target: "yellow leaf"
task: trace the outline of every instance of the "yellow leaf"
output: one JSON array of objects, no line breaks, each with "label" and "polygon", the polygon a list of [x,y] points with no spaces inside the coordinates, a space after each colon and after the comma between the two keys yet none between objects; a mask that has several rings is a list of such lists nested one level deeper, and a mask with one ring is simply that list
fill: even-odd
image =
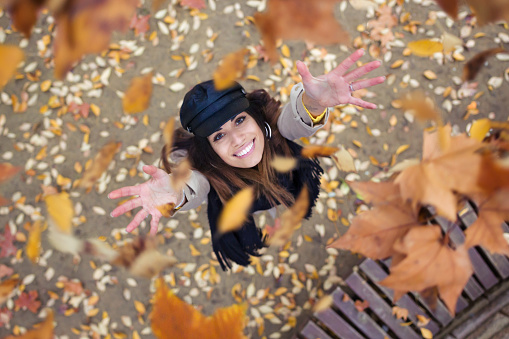
[{"label": "yellow leaf", "polygon": [[200,256],[201,254],[201,252],[196,249],[196,247],[191,244],[189,246],[191,251],[191,255],[194,256]]},{"label": "yellow leaf", "polygon": [[0,89],[4,87],[7,83],[14,75],[19,64],[19,63],[25,59],[24,53],[19,47],[15,46],[0,45],[0,64],[2,65],[0,68]]},{"label": "yellow leaf", "polygon": [[40,252],[41,244],[41,220],[36,220],[30,229],[27,244],[26,253],[28,258],[34,263],[38,262]]},{"label": "yellow leaf", "polygon": [[345,148],[341,147],[338,151],[331,156],[332,159],[339,170],[346,172],[356,172],[356,170],[353,157],[352,156]]},{"label": "yellow leaf", "polygon": [[434,80],[437,79],[437,76],[433,71],[429,70],[425,70],[423,74],[426,78],[430,80]]},{"label": "yellow leaf", "polygon": [[171,117],[166,123],[163,132],[163,137],[167,151],[168,153],[171,149],[171,148],[173,141],[173,135],[175,128],[175,117]]},{"label": "yellow leaf", "polygon": [[269,244],[277,246],[282,246],[289,241],[294,232],[300,225],[302,220],[308,211],[309,203],[309,194],[308,190],[304,184],[304,186],[296,200],[294,204],[281,215],[280,220],[280,227],[274,232],[273,236],[269,238]]},{"label": "yellow leaf", "polygon": [[283,173],[289,172],[295,168],[297,164],[297,160],[296,158],[292,158],[279,156],[275,156],[271,164],[272,167],[277,171]]},{"label": "yellow leaf", "polygon": [[90,166],[86,168],[83,178],[79,181],[79,186],[87,189],[91,188],[95,183],[101,176],[103,172],[107,169],[109,165],[118,151],[120,147],[121,143],[114,142],[110,142],[101,148],[99,152],[92,161]]},{"label": "yellow leaf", "polygon": [[413,41],[408,43],[408,47],[414,55],[424,57],[432,56],[435,53],[444,51],[443,45],[441,42],[432,40],[424,39],[426,40],[421,40]]},{"label": "yellow leaf", "polygon": [[486,118],[483,119],[480,119],[473,122],[469,133],[471,138],[475,139],[482,142],[491,128],[491,120]]},{"label": "yellow leaf", "polygon": [[396,155],[398,155],[402,153],[410,147],[410,145],[406,144],[407,145],[403,145],[399,146],[397,150],[396,151]]},{"label": "yellow leaf", "polygon": [[254,199],[254,189],[251,187],[246,187],[241,190],[234,195],[230,200],[226,202],[218,220],[218,232],[223,233],[233,231],[241,227],[245,221]]},{"label": "yellow leaf", "polygon": [[398,68],[402,66],[404,62],[404,60],[400,59],[396,61],[390,66],[393,69]]},{"label": "yellow leaf", "polygon": [[138,313],[144,315],[146,311],[146,309],[143,303],[135,300],[134,303],[135,308]]},{"label": "yellow leaf", "polygon": [[123,99],[123,108],[124,112],[128,114],[132,114],[139,113],[147,109],[149,105],[152,93],[152,72],[144,76],[136,77],[132,79],[129,87],[125,93]]},{"label": "yellow leaf", "polygon": [[314,312],[319,312],[323,311],[327,309],[331,306],[333,302],[333,298],[332,295],[328,295],[323,297],[314,304],[313,309]]},{"label": "yellow leaf", "polygon": [[0,305],[2,305],[8,298],[11,293],[19,282],[20,280],[16,278],[12,278],[4,281],[0,283]]},{"label": "yellow leaf", "polygon": [[49,195],[44,198],[49,216],[53,220],[56,227],[62,232],[66,234],[71,234],[72,224],[72,219],[74,216],[74,208],[69,196],[68,192],[62,191],[64,192]]},{"label": "yellow leaf", "polygon": [[433,335],[431,331],[425,328],[420,328],[422,336],[424,337],[422,338],[428,339],[432,339],[433,337]]},{"label": "yellow leaf", "polygon": [[337,147],[326,146],[314,145],[309,145],[304,147],[301,151],[301,155],[306,158],[313,158],[319,156],[330,156],[340,149]]},{"label": "yellow leaf", "polygon": [[290,51],[289,47],[285,44],[283,44],[281,48],[281,52],[284,57],[289,58],[290,56]]},{"label": "yellow leaf", "polygon": [[43,81],[40,85],[41,91],[45,92],[48,91],[51,86],[52,83],[51,80],[47,80]]},{"label": "yellow leaf", "polygon": [[244,74],[246,67],[245,61],[244,60],[246,55],[249,54],[249,49],[243,48],[235,52],[229,54],[224,57],[219,67],[215,71],[213,75],[214,83],[216,90],[220,91],[226,89],[230,87],[234,84],[234,81],[240,79]]}]

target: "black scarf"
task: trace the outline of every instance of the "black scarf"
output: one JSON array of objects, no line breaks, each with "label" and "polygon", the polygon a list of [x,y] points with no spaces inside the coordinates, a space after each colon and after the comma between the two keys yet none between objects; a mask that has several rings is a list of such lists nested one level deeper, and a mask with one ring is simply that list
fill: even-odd
[{"label": "black scarf", "polygon": [[[267,246],[266,239],[263,235],[262,230],[256,226],[252,213],[256,211],[267,210],[273,207],[269,202],[266,197],[262,196],[254,202],[247,220],[241,229],[219,236],[217,232],[217,220],[223,208],[223,205],[216,191],[211,187],[208,196],[208,206],[207,210],[212,239],[213,249],[223,270],[231,269],[231,260],[242,266],[246,266],[250,264],[250,255],[259,256],[258,250]],[[309,209],[304,219],[308,219],[317,200],[320,188],[320,177],[324,173],[317,159],[307,159],[300,157],[302,147],[292,141],[288,140],[287,141],[293,155],[298,159],[298,165],[293,171],[291,177],[289,173],[283,174],[278,174],[277,178],[280,185],[285,188],[296,198],[305,184],[309,191]]]}]

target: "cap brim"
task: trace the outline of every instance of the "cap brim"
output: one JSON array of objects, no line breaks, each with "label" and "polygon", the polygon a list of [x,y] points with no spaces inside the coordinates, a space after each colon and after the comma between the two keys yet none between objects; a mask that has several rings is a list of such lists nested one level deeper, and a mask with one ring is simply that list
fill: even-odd
[{"label": "cap brim", "polygon": [[244,112],[249,106],[249,102],[245,95],[236,99],[230,103],[225,107],[216,112],[211,116],[200,124],[196,129],[193,129],[193,133],[198,136],[203,137],[207,137],[215,132],[228,121],[240,113]]}]

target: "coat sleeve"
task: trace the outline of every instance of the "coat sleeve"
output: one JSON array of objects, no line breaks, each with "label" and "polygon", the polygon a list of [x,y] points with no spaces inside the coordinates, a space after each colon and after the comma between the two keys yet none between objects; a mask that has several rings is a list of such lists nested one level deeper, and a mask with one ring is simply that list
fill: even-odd
[{"label": "coat sleeve", "polygon": [[[196,208],[202,204],[207,198],[208,194],[210,190],[210,184],[207,179],[203,174],[196,170],[192,170],[191,176],[186,183],[186,185],[184,188],[184,193],[187,199],[187,203],[181,208],[181,211],[185,211]],[[187,156],[187,151],[181,150],[172,153],[170,157],[172,162],[178,163],[182,159]]]},{"label": "coat sleeve", "polygon": [[329,118],[330,108],[328,108],[325,116],[320,124],[314,124],[305,109],[302,100],[302,96],[304,93],[304,88],[302,82],[292,87],[290,98],[290,102],[285,105],[284,106],[277,122],[278,129],[283,137],[290,140],[294,140],[303,137],[308,137],[312,135],[322,127],[323,127]]}]

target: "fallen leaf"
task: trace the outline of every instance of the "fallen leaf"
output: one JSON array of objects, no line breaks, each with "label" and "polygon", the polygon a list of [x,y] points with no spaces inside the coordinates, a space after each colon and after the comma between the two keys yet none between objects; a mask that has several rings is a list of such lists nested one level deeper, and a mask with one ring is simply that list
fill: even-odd
[{"label": "fallen leaf", "polygon": [[318,312],[318,313],[327,309],[333,304],[333,299],[332,295],[326,295],[318,300],[313,306],[313,312]]},{"label": "fallen leaf", "polygon": [[149,107],[150,101],[152,94],[152,73],[149,73],[144,76],[135,77],[132,79],[128,89],[127,90],[124,95],[122,103],[124,112],[128,114],[132,114],[139,113],[145,110]]},{"label": "fallen leaf", "polygon": [[369,37],[374,41],[379,41],[382,48],[385,51],[387,44],[391,42],[396,38],[391,29],[396,26],[398,22],[397,18],[392,12],[392,6],[385,5],[376,10],[377,18],[372,20],[368,21],[367,26],[370,30],[371,29]]},{"label": "fallen leaf", "polygon": [[255,23],[262,36],[265,50],[271,62],[274,63],[279,59],[276,47],[276,39],[304,40],[318,44],[323,44],[325,45],[339,43],[348,44],[350,39],[348,34],[339,24],[336,20],[334,14],[334,6],[339,0],[325,0],[319,1],[297,0],[269,0],[267,4],[267,11],[263,13],[258,12],[254,14]]},{"label": "fallen leaf", "polygon": [[95,183],[101,176],[105,170],[106,170],[121,146],[121,142],[110,142],[101,148],[99,152],[95,157],[91,166],[85,172],[82,178],[79,182],[80,187],[88,189],[92,188]]},{"label": "fallen leaf", "polygon": [[24,310],[28,309],[29,310],[33,313],[37,313],[41,305],[41,301],[37,299],[39,298],[38,291],[34,290],[31,291],[23,292],[19,295],[18,299],[16,299],[14,303],[17,311],[18,310],[20,309]]},{"label": "fallen leaf", "polygon": [[74,216],[74,207],[68,193],[64,191],[60,193],[56,193],[45,196],[44,199],[49,216],[54,223],[52,224],[57,227],[59,231],[68,234],[72,234],[72,220]]},{"label": "fallen leaf", "polygon": [[304,147],[303,147],[301,151],[301,155],[306,158],[313,158],[319,156],[330,156],[340,150],[338,147],[325,146],[313,145],[308,145]]},{"label": "fallen leaf", "polygon": [[41,248],[41,221],[37,219],[33,224],[30,229],[26,249],[26,253],[28,258],[34,263],[38,261]]},{"label": "fallen leaf", "polygon": [[[21,167],[16,167],[8,163],[0,163],[0,184],[11,178],[17,173],[21,170]],[[0,195],[0,206],[2,206],[10,203],[10,200],[9,200],[5,198]]]},{"label": "fallen leaf", "polygon": [[483,66],[488,58],[499,53],[509,53],[509,51],[503,48],[500,47],[486,50],[477,54],[472,58],[464,65],[463,72],[463,81],[472,81],[477,75],[482,66]]},{"label": "fallen leaf", "polygon": [[369,307],[369,302],[366,300],[362,301],[360,300],[356,300],[354,303],[355,307],[358,312],[362,312],[367,308]]},{"label": "fallen leaf", "polygon": [[479,119],[475,121],[473,121],[469,132],[471,138],[472,138],[480,142],[484,140],[491,128],[491,120],[487,118],[482,118],[484,119]]},{"label": "fallen leaf", "polygon": [[341,147],[338,151],[331,155],[331,157],[338,169],[344,172],[356,172],[356,170],[354,160],[351,154],[343,147]]},{"label": "fallen leaf", "polygon": [[161,277],[156,282],[156,291],[154,296],[153,308],[149,316],[153,333],[159,339],[171,339],[175,338],[188,339],[202,338],[219,339],[227,338],[232,339],[248,339],[244,336],[243,331],[245,324],[245,317],[246,305],[233,305],[229,307],[216,309],[213,315],[206,317],[192,306],[186,303],[176,296],[168,287]]},{"label": "fallen leaf", "polygon": [[18,336],[8,336],[3,339],[54,339],[54,327],[53,323],[54,317],[52,309],[48,309],[47,313],[48,313],[45,319],[42,323],[38,324],[36,328],[28,331],[22,335]]},{"label": "fallen leaf", "polygon": [[398,306],[393,306],[392,309],[392,315],[395,315],[396,319],[400,319],[406,321],[408,317],[409,313],[408,309],[403,308]]},{"label": "fallen leaf", "polygon": [[218,219],[218,232],[223,234],[229,232],[234,231],[242,227],[247,218],[247,216],[254,200],[254,188],[249,186],[244,188],[238,192],[229,200],[225,204]]},{"label": "fallen leaf", "polygon": [[413,41],[409,42],[407,46],[415,56],[426,57],[432,56],[434,53],[442,52],[444,48],[442,43],[434,40],[425,39],[421,40]]},{"label": "fallen leaf", "polygon": [[190,8],[199,10],[202,9],[206,8],[206,5],[204,0],[180,0],[180,5],[182,6],[186,6]]},{"label": "fallen leaf", "polygon": [[429,330],[425,328],[420,328],[422,337],[425,339],[432,339],[433,337],[433,333]]},{"label": "fallen leaf", "polygon": [[298,162],[297,163],[297,158],[277,156],[277,154],[272,161],[271,165],[275,170],[279,172],[284,173],[288,172],[292,170],[296,167]]},{"label": "fallen leaf", "polygon": [[0,69],[0,88],[1,90],[14,75],[18,66],[25,58],[24,53],[22,49],[16,46],[11,46],[0,44],[0,63],[2,66]]},{"label": "fallen leaf", "polygon": [[17,248],[13,243],[15,239],[11,232],[10,226],[7,223],[5,226],[4,234],[0,236],[0,258],[3,258],[16,254]]},{"label": "fallen leaf", "polygon": [[150,14],[144,16],[140,16],[134,15],[130,23],[130,28],[135,30],[135,36],[137,36],[141,34],[144,34],[150,29],[149,20],[151,16]]},{"label": "fallen leaf", "polygon": [[[442,36],[442,42],[444,50],[444,52],[448,53],[454,51],[458,46],[462,46],[463,44],[463,40],[456,36],[446,32],[444,32]],[[446,1],[448,0],[443,0]]]},{"label": "fallen leaf", "polygon": [[20,280],[16,278],[11,278],[13,279],[8,279],[0,283],[0,305],[2,305],[9,297],[9,296],[14,289],[16,287]]},{"label": "fallen leaf", "polygon": [[389,276],[378,284],[400,291],[421,291],[434,286],[438,287],[440,297],[444,302],[452,315],[454,315],[456,303],[473,271],[468,252],[465,246],[458,246],[455,250],[448,246],[448,238],[442,238],[441,228],[437,226],[428,225],[414,227],[399,241],[395,243],[394,250],[406,255],[404,259],[396,265],[391,265]]}]

